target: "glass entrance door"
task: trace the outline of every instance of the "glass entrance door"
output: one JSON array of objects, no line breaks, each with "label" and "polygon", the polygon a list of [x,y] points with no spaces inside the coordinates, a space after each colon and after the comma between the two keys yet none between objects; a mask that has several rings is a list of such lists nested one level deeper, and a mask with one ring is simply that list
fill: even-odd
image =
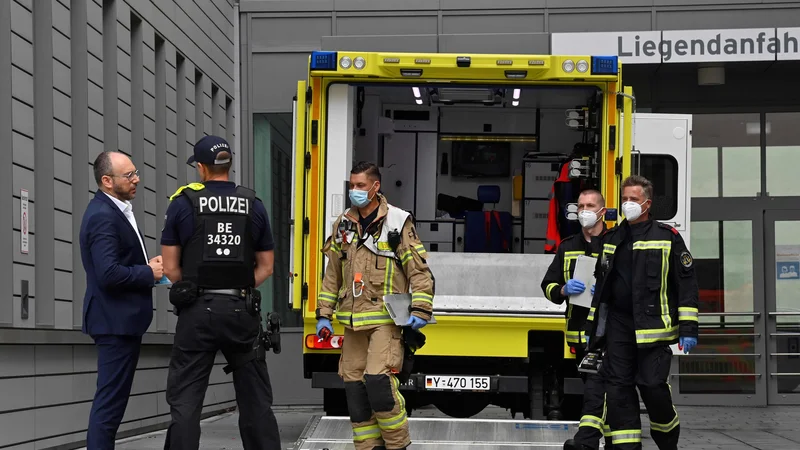
[{"label": "glass entrance door", "polygon": [[767,252],[765,276],[767,291],[767,323],[769,362],[768,366],[769,404],[800,404],[800,210],[768,210],[765,214],[765,248]]},{"label": "glass entrance door", "polygon": [[699,334],[698,345],[690,355],[678,354],[673,359],[671,375],[674,403],[678,405],[720,405],[765,406],[767,401],[766,366],[765,349],[766,345],[763,274],[763,220],[760,211],[744,211],[740,209],[724,207],[725,200],[716,200],[705,207],[693,206],[689,242],[699,286]]}]

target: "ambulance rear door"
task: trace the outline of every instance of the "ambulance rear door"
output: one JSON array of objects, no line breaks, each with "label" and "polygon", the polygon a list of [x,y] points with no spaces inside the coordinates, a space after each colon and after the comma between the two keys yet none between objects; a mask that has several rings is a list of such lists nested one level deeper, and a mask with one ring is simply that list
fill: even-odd
[{"label": "ambulance rear door", "polygon": [[303,240],[304,207],[306,175],[306,121],[308,104],[306,100],[307,94],[307,84],[304,80],[297,83],[297,92],[293,100],[292,164],[290,228],[289,277],[289,295],[288,302],[290,307],[295,310],[300,310],[302,301],[302,283],[303,257],[304,251]]},{"label": "ambulance rear door", "polygon": [[654,184],[654,197],[651,215],[654,219],[671,225],[680,232],[688,247],[690,240],[691,159],[690,152],[692,141],[692,115],[683,114],[634,113],[633,146],[631,162],[631,173],[642,175]]}]

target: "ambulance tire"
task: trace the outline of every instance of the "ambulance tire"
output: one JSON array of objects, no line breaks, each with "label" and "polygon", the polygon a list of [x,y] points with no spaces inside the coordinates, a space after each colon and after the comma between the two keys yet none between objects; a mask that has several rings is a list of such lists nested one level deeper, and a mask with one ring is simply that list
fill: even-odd
[{"label": "ambulance tire", "polygon": [[434,402],[435,407],[448,416],[455,418],[470,418],[480,413],[489,405],[490,401],[489,397],[478,393],[469,395],[459,394],[447,394],[441,397],[437,397]]},{"label": "ambulance tire", "polygon": [[323,409],[326,416],[349,416],[346,397],[344,389],[337,389],[327,388],[323,390]]}]

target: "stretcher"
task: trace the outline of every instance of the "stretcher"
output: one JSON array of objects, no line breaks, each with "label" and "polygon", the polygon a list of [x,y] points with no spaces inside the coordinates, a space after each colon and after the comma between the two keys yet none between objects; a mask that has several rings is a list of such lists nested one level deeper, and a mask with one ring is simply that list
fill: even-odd
[{"label": "stretcher", "polygon": [[[410,449],[419,450],[448,449],[457,450],[523,450],[545,450],[562,449],[565,441],[573,437],[578,429],[578,422],[551,421],[431,418],[409,418],[409,426],[413,443]],[[352,429],[348,418],[339,416],[317,416],[312,417],[292,449],[297,450],[353,450]]]}]

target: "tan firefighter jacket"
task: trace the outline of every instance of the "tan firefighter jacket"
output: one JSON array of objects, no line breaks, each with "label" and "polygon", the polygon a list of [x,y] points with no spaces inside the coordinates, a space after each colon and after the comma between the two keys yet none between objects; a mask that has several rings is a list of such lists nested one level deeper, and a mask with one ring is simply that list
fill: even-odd
[{"label": "tan firefighter jacket", "polygon": [[[388,204],[384,196],[379,196],[380,202],[377,216],[369,230],[372,235],[362,240],[363,231],[360,226],[358,209],[354,208],[339,216],[332,226],[332,234],[326,241],[322,250],[329,259],[317,302],[317,316],[331,319],[335,311],[336,319],[346,327],[356,330],[368,330],[381,325],[394,324],[384,306],[383,295],[412,292],[412,314],[426,320],[430,320],[433,308],[435,281],[425,259],[426,251],[417,234],[410,213]],[[389,236],[393,232],[399,232],[399,244],[394,252],[391,248]]]}]

